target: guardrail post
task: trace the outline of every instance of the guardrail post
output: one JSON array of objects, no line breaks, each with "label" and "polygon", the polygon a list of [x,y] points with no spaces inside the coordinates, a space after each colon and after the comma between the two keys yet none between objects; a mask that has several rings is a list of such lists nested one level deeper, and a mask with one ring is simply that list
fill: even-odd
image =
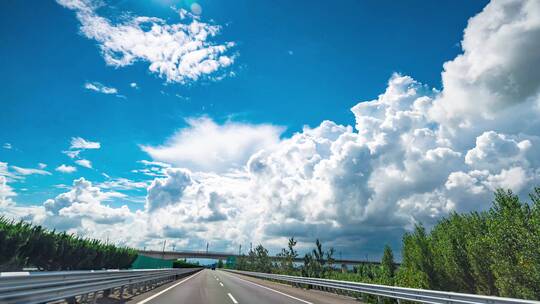
[{"label": "guardrail post", "polygon": [[123,284],[120,288],[119,293],[119,295],[120,299],[123,299],[124,290],[125,288]]},{"label": "guardrail post", "polygon": [[97,300],[98,294],[98,292],[94,292],[93,294],[93,298],[91,302],[93,304],[95,304]]},{"label": "guardrail post", "polygon": [[379,304],[383,303],[382,302],[381,296],[377,296],[377,303]]}]

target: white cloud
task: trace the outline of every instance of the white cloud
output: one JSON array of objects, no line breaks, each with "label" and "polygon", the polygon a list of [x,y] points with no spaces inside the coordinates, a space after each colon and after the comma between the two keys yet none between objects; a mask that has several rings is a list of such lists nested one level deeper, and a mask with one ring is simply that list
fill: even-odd
[{"label": "white cloud", "polygon": [[179,130],[161,146],[142,146],[143,151],[147,152],[154,160],[170,163],[177,166],[189,168],[193,170],[224,172],[232,168],[238,168],[244,166],[250,155],[262,149],[268,149],[278,144],[282,128],[267,124],[257,125],[229,121],[219,125],[210,119],[205,117],[196,119],[187,119],[188,127]]},{"label": "white cloud", "polygon": [[0,175],[0,205],[8,204],[7,203],[8,199],[16,195],[13,191],[13,190],[7,183],[7,178],[4,176]]},{"label": "white cloud", "polygon": [[[403,232],[419,221],[428,225],[452,211],[484,210],[490,206],[492,191],[499,187],[510,188],[523,197],[540,183],[540,98],[534,91],[540,84],[540,75],[529,68],[524,71],[523,64],[529,60],[533,67],[539,55],[530,49],[540,40],[540,4],[535,1],[492,1],[484,11],[470,20],[463,43],[464,53],[445,65],[442,91],[433,90],[407,76],[393,74],[384,93],[373,100],[360,102],[351,109],[355,119],[355,126],[343,126],[331,121],[323,121],[318,127],[308,128],[280,141],[280,128],[228,122],[220,126],[209,119],[192,120],[160,147],[143,147],[156,162],[143,161],[145,173],[158,175],[147,189],[145,210],[132,211],[104,206],[105,196],[99,188],[80,181],[63,197],[58,197],[47,206],[49,224],[56,218],[63,219],[65,226],[93,235],[103,235],[114,229],[114,235],[133,245],[156,246],[164,238],[174,239],[185,248],[201,248],[208,240],[217,248],[232,250],[241,244],[262,242],[268,247],[284,246],[286,237],[297,236],[303,244],[319,237],[329,245],[337,245],[352,252],[365,247],[379,253],[386,242],[397,245]],[[92,197],[101,204],[78,206],[72,201],[89,201]],[[482,38],[479,44],[468,41],[472,34]],[[169,168],[169,164],[189,169]],[[90,199],[67,199],[76,196]]]},{"label": "white cloud", "polygon": [[89,160],[85,159],[77,159],[79,160],[75,160],[75,163],[80,166],[87,168],[92,168],[92,164]]},{"label": "white cloud", "polygon": [[8,150],[12,149],[12,144],[8,143],[5,143],[1,146],[5,149],[9,149]]},{"label": "white cloud", "polygon": [[47,166],[47,164],[43,163],[38,163],[38,167],[41,169],[45,169]]},{"label": "white cloud", "polygon": [[98,187],[92,186],[92,183],[82,178],[74,180],[71,190],[61,194],[52,199],[45,201],[43,205],[47,213],[46,224],[65,230],[72,228],[81,229],[83,225],[91,225],[95,227],[100,224],[112,224],[120,223],[129,219],[132,215],[128,207],[125,205],[119,208],[113,208],[102,203],[115,198],[123,198],[126,196],[117,192],[103,192]]},{"label": "white cloud", "polygon": [[98,142],[94,142],[83,139],[85,138],[79,137],[73,137],[72,136],[70,149],[100,149],[102,145]]},{"label": "white cloud", "polygon": [[11,166],[11,167],[17,174],[24,175],[31,175],[35,174],[40,175],[51,175],[51,173],[47,171],[40,169],[28,168],[24,168],[16,166]]},{"label": "white cloud", "polygon": [[136,89],[140,88],[139,87],[137,83],[133,82],[131,84],[130,82],[130,87]]},{"label": "white cloud", "polygon": [[62,151],[62,153],[66,154],[69,158],[74,159],[78,157],[81,151],[79,150],[68,150],[66,151]]},{"label": "white cloud", "polygon": [[81,24],[81,31],[86,37],[97,41],[107,65],[122,67],[130,65],[137,61],[143,61],[149,63],[149,70],[170,82],[184,83],[197,80],[202,77],[207,76],[231,65],[235,57],[226,54],[234,45],[234,43],[214,43],[209,40],[218,34],[220,27],[199,21],[199,18],[183,10],[179,11],[180,18],[186,23],[167,24],[165,20],[153,17],[127,17],[123,23],[114,24],[108,19],[98,15],[96,11],[100,2],[89,0],[57,0],[58,3],[67,8],[75,11],[78,19]]},{"label": "white cloud", "polygon": [[72,173],[76,171],[77,170],[76,167],[63,164],[62,164],[55,169],[55,170],[63,173]]},{"label": "white cloud", "polygon": [[112,87],[108,87],[98,82],[88,82],[84,84],[84,88],[90,90],[105,94],[117,94],[118,92],[118,90],[117,89]]},{"label": "white cloud", "polygon": [[102,189],[125,190],[141,189],[145,189],[149,186],[148,182],[135,181],[125,178],[111,178],[107,176],[106,177],[110,179],[106,181],[98,184],[96,186]]}]

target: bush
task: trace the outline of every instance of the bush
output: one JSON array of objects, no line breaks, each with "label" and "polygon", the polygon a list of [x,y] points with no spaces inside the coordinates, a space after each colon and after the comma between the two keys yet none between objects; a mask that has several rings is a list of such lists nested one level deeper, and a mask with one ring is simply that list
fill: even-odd
[{"label": "bush", "polygon": [[133,249],[106,244],[98,240],[81,238],[64,232],[60,233],[44,229],[40,226],[33,225],[22,221],[15,222],[0,216],[0,271],[18,270],[24,267],[36,267],[41,270],[75,270],[108,269],[122,269],[129,268],[137,256],[137,252]]}]

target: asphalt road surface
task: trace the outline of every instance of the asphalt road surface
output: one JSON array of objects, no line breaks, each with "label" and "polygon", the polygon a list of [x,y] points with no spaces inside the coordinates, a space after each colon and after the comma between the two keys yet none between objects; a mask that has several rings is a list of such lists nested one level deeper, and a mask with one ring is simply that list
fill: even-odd
[{"label": "asphalt road surface", "polygon": [[215,271],[207,269],[162,287],[150,293],[144,294],[130,300],[129,303],[146,304],[175,304],[179,303],[200,304],[269,304],[273,303],[288,304],[328,304],[332,303],[345,304],[358,304],[359,302],[353,299],[319,291],[305,290],[286,285],[248,277],[223,271]]}]

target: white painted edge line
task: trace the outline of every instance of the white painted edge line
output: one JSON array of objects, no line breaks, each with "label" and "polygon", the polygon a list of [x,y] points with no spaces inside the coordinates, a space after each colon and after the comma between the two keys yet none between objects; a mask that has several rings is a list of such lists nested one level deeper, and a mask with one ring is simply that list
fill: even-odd
[{"label": "white painted edge line", "polygon": [[0,277],[8,277],[23,276],[27,276],[31,274],[28,272],[1,272],[0,275]]},{"label": "white painted edge line", "polygon": [[219,282],[221,283],[219,283],[221,287],[224,287],[223,283]]},{"label": "white painted edge line", "polygon": [[238,301],[233,297],[231,293],[228,293],[229,298],[231,299],[234,304],[238,304]]},{"label": "white painted edge line", "polygon": [[252,284],[265,289],[272,291],[285,296],[301,302],[303,303],[310,304],[314,304],[314,303],[301,299],[285,293],[278,291],[268,287],[257,284],[247,280],[242,279],[237,276],[233,275],[230,275],[236,279]]},{"label": "white painted edge line", "polygon": [[142,304],[146,303],[155,298],[175,287],[183,283],[201,273],[203,271],[198,271],[198,272],[173,285],[151,296],[139,302],[136,303],[138,304]]}]

